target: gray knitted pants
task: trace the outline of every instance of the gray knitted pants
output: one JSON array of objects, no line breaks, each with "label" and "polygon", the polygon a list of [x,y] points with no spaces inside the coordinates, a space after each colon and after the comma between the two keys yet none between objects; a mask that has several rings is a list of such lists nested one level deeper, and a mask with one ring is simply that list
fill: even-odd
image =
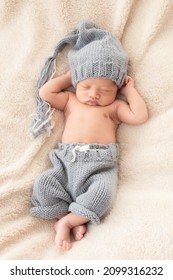
[{"label": "gray knitted pants", "polygon": [[94,144],[87,145],[81,144],[60,144],[58,149],[54,149],[50,154],[50,159],[53,165],[53,167],[40,175],[36,180],[33,188],[32,201],[32,206],[30,210],[31,215],[47,219],[57,218],[70,212],[83,216],[89,219],[92,224],[99,224],[100,220],[110,209],[115,197],[117,182],[117,170],[118,148],[118,144],[110,144],[106,145]]}]

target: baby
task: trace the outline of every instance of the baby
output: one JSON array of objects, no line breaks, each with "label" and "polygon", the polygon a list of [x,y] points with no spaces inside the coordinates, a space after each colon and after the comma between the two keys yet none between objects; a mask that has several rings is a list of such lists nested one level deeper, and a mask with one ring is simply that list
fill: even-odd
[{"label": "baby", "polygon": [[[88,222],[95,224],[99,224],[101,218],[105,216],[110,210],[115,198],[117,181],[117,172],[118,146],[116,136],[116,132],[120,123],[135,124],[140,124],[145,122],[148,117],[147,109],[144,101],[135,88],[133,79],[127,75],[127,56],[119,41],[108,32],[102,29],[90,22],[82,21],[79,26],[75,35],[77,34],[73,43],[73,48],[69,54],[70,71],[46,82],[39,88],[39,95],[44,102],[46,101],[53,108],[58,109],[63,111],[65,116],[65,125],[59,149],[55,149],[51,152],[50,157],[53,167],[43,173],[36,179],[33,190],[31,214],[37,217],[41,217],[47,219],[57,218],[58,220],[55,224],[56,235],[55,240],[57,246],[63,250],[68,250],[72,248],[71,232],[76,240],[81,240],[86,232],[86,226]],[[127,101],[115,99],[118,91],[125,96]],[[75,94],[67,90],[72,84],[77,89]],[[74,35],[74,31],[70,36]]]}]

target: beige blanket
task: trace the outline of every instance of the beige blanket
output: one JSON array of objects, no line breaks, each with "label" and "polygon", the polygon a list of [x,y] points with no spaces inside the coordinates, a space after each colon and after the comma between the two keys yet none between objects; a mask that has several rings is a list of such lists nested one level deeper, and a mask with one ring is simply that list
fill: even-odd
[{"label": "beige blanket", "polygon": [[[173,259],[173,254],[173,0],[110,0],[106,1],[94,0],[52,0],[48,1],[36,0],[0,0],[0,130],[0,158],[1,162],[0,175],[0,259],[125,259]],[[56,146],[61,137],[64,122],[62,113],[56,111],[53,117],[55,124],[53,134],[48,138],[45,134],[34,140],[30,135],[31,116],[35,109],[35,85],[46,58],[51,55],[57,42],[68,32],[74,28],[79,20],[84,18],[91,20],[110,31],[120,39],[130,58],[129,74],[135,79],[136,87],[147,104],[150,117],[148,122],[140,126],[121,125],[118,132],[118,141],[120,145],[119,178],[117,197],[111,213],[105,218],[99,226],[89,226],[87,234],[82,241],[74,242],[72,250],[64,253],[57,251],[54,242],[54,236],[53,221],[47,221],[29,216],[30,201],[34,179],[44,170],[50,166],[48,155],[51,149]],[[57,67],[57,75],[68,69],[65,50],[60,57]]]}]

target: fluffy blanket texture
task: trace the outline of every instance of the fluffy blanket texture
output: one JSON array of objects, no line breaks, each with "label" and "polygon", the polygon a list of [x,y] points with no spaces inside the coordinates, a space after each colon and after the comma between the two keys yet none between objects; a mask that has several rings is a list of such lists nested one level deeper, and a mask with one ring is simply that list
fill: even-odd
[{"label": "fluffy blanket texture", "polygon": [[[172,76],[173,64],[173,0],[110,0],[106,1],[94,0],[53,0],[49,1],[1,0],[0,7],[0,76],[1,94],[0,111],[1,131],[0,146],[1,153],[0,186],[0,259],[7,259],[107,259],[173,259],[173,88],[173,80]],[[99,226],[89,226],[87,234],[82,241],[74,242],[72,250],[64,253],[57,251],[54,242],[54,221],[47,221],[30,217],[29,212],[33,182],[38,175],[50,166],[48,155],[51,149],[55,147],[60,139],[64,124],[63,113],[55,111],[53,118],[55,124],[52,136],[43,135],[33,140],[30,134],[31,116],[35,109],[35,85],[46,58],[51,55],[57,42],[83,18],[91,20],[116,35],[120,39],[130,58],[129,73],[135,80],[136,87],[147,103],[150,118],[148,122],[140,126],[120,125],[118,133],[118,141],[120,145],[119,176],[118,192],[114,206],[110,213]],[[57,76],[68,69],[66,50],[60,55],[57,67]]]}]

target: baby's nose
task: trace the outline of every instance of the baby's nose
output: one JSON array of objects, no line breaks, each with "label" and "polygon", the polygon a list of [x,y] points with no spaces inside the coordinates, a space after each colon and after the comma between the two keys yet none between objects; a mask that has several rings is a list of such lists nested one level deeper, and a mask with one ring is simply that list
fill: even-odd
[{"label": "baby's nose", "polygon": [[92,90],[94,91],[90,91],[89,93],[89,97],[93,99],[98,99],[99,98],[99,94],[98,91]]}]

